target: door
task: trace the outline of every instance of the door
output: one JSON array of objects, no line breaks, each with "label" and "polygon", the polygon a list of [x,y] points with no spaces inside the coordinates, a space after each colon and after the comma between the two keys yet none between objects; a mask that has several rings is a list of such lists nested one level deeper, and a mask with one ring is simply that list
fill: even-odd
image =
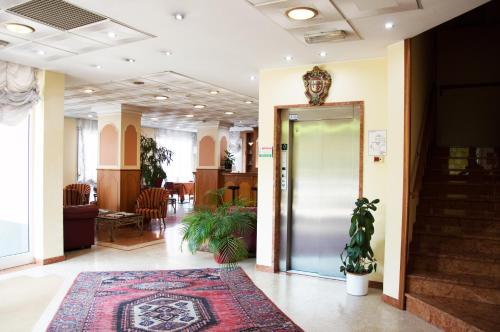
[{"label": "door", "polygon": [[21,123],[11,126],[0,123],[0,155],[4,157],[0,165],[0,181],[1,185],[0,194],[0,269],[2,269],[33,262],[33,257],[31,253],[30,238],[29,208],[30,196],[30,185],[29,181],[30,177],[30,121],[27,117]]},{"label": "door", "polygon": [[341,251],[349,239],[348,232],[353,205],[358,196],[359,186],[359,120],[354,117],[349,118],[296,121],[290,122],[291,164],[291,183],[290,244],[290,260],[289,269],[326,276],[344,278],[343,274],[339,272]]}]

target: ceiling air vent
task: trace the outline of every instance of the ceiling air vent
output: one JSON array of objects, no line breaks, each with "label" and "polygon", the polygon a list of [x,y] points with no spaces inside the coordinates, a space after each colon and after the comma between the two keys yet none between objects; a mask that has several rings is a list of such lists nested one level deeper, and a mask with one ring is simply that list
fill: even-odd
[{"label": "ceiling air vent", "polygon": [[313,33],[309,33],[304,35],[304,38],[307,44],[312,44],[330,42],[339,41],[344,40],[346,37],[346,32],[343,30],[335,30],[333,31],[323,32]]},{"label": "ceiling air vent", "polygon": [[61,0],[32,0],[10,8],[6,11],[38,22],[64,31],[73,29],[106,20],[107,18],[76,6]]}]

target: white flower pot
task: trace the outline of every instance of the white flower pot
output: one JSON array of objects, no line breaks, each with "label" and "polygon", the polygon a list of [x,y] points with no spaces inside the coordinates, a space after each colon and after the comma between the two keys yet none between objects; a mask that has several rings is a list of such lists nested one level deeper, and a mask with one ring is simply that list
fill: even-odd
[{"label": "white flower pot", "polygon": [[347,272],[346,277],[346,285],[347,293],[351,295],[358,296],[362,296],[367,295],[368,292],[369,274],[355,274]]}]

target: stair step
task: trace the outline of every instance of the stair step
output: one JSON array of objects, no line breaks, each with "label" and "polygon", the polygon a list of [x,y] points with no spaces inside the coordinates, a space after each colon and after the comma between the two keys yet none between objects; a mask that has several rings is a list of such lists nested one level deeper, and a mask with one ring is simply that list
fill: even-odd
[{"label": "stair step", "polygon": [[410,256],[409,265],[409,269],[410,273],[420,274],[428,271],[432,271],[447,274],[453,274],[458,272],[479,277],[491,277],[500,279],[500,256],[498,260],[493,257],[486,257],[475,255],[451,255],[420,252],[412,252]]},{"label": "stair step", "polygon": [[445,198],[435,197],[431,198],[427,197],[422,197],[419,202],[419,206],[426,208],[450,209],[469,210],[479,210],[496,211],[500,211],[500,201],[487,200],[481,199],[473,199],[453,198],[449,197]]},{"label": "stair step", "polygon": [[462,331],[480,331],[489,332],[498,331],[498,326],[500,326],[500,306],[463,300],[459,300],[433,296],[426,296],[409,293],[406,294],[407,304],[407,309],[410,313],[414,314],[445,331],[461,332]]},{"label": "stair step", "polygon": [[417,232],[419,230],[428,233],[437,233],[455,235],[478,235],[482,234],[490,236],[497,236],[500,240],[500,219],[493,219],[489,218],[485,219],[481,219],[462,217],[434,216],[419,215],[415,224],[414,228]]},{"label": "stair step", "polygon": [[468,300],[492,304],[500,305],[500,280],[496,278],[484,276],[480,277],[464,274],[448,274],[428,271],[424,273],[413,273],[407,275],[407,291],[411,293],[423,295],[444,297],[462,300]]},{"label": "stair step", "polygon": [[411,244],[413,249],[417,251],[440,253],[447,254],[451,253],[464,254],[491,255],[492,257],[496,257],[500,256],[500,240],[485,239],[481,240],[452,236],[448,235],[428,234],[425,235],[415,234]]},{"label": "stair step", "polygon": [[477,240],[481,241],[483,240],[500,241],[499,233],[488,233],[481,229],[471,230],[465,230],[459,227],[432,227],[436,225],[427,225],[427,227],[421,226],[415,228],[414,234],[419,235],[419,237],[424,237],[428,235],[434,235],[446,237],[450,237],[471,240]]},{"label": "stair step", "polygon": [[499,211],[492,211],[484,209],[450,208],[439,207],[431,206],[423,204],[419,204],[417,208],[417,216],[424,216],[422,215],[431,216],[456,217],[461,218],[470,218],[488,220],[498,220]]}]

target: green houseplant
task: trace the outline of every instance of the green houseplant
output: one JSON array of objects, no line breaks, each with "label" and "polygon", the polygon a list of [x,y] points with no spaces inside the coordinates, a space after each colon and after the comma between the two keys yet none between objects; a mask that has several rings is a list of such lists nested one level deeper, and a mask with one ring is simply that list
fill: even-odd
[{"label": "green houseplant", "polygon": [[231,171],[235,160],[234,154],[227,150],[225,150],[225,156],[223,161],[225,170],[230,171]]},{"label": "green houseplant", "polygon": [[339,270],[346,275],[347,287],[347,292],[352,295],[366,295],[368,290],[368,276],[372,271],[376,271],[377,263],[370,242],[374,233],[374,224],[375,220],[371,212],[377,210],[376,204],[380,202],[379,198],[371,201],[363,197],[356,200],[351,220],[351,224],[349,230],[350,242],[346,244],[340,256],[342,263]]},{"label": "green houseplant", "polygon": [[214,254],[214,258],[218,264],[222,264],[227,267],[233,267],[240,261],[248,257],[248,251],[243,237],[256,229],[256,216],[255,212],[247,210],[241,201],[233,203],[222,203],[224,188],[216,191],[210,194],[220,203],[215,210],[205,209],[200,209],[189,215],[183,219],[181,232],[183,235],[182,241],[187,242],[189,250],[194,254],[204,246],[208,246],[208,250]]},{"label": "green houseplant", "polygon": [[166,178],[166,174],[162,166],[163,162],[169,165],[172,160],[173,152],[164,147],[159,146],[155,140],[141,135],[140,146],[141,176],[145,185],[149,187],[154,187],[158,180],[162,180]]}]

